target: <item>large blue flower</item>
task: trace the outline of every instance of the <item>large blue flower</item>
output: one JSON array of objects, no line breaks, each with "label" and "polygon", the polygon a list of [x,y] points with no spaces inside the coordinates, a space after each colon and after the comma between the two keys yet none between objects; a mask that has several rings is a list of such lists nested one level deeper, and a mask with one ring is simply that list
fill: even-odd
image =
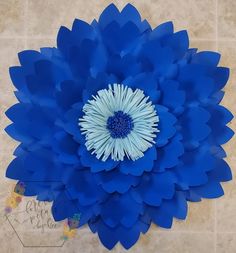
[{"label": "large blue flower", "polygon": [[36,196],[40,200],[53,201],[52,212],[55,220],[59,221],[80,214],[80,226],[87,224],[93,232],[97,232],[101,241],[107,248],[112,249],[118,241],[126,248],[130,248],[139,238],[140,232],[145,233],[152,222],[164,228],[171,228],[173,218],[185,219],[187,212],[187,201],[199,201],[203,198],[214,198],[224,195],[220,182],[232,179],[230,169],[223,159],[226,155],[221,145],[227,142],[233,135],[232,130],[225,125],[234,118],[229,111],[219,104],[224,94],[222,90],[229,78],[229,68],[217,67],[221,55],[214,52],[197,52],[197,49],[189,49],[189,42],[186,30],[174,33],[172,23],[168,22],[152,29],[146,20],[142,21],[138,11],[129,3],[121,12],[112,4],[105,9],[98,21],[94,20],[90,25],[76,18],[71,30],[61,26],[57,40],[57,48],[41,48],[40,52],[28,50],[19,53],[20,66],[10,68],[10,75],[17,90],[15,93],[19,103],[11,107],[6,113],[13,123],[6,128],[7,133],[20,143],[14,153],[16,157],[9,166],[6,173],[7,177],[24,182],[26,196]]}]

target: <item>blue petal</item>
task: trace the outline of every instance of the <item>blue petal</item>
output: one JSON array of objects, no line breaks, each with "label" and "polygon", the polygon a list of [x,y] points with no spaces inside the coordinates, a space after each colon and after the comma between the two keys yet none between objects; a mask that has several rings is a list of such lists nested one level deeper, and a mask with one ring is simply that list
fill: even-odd
[{"label": "blue petal", "polygon": [[120,13],[116,6],[114,4],[110,4],[102,13],[100,16],[99,21],[99,26],[103,29],[107,27],[110,24],[115,21],[116,22],[121,26],[124,26],[126,23],[131,22],[133,23],[139,28],[140,32],[150,31],[150,25],[145,19],[142,23],[141,17],[138,11],[133,5],[129,4],[126,5]]},{"label": "blue petal", "polygon": [[47,60],[40,60],[35,63],[35,74],[26,76],[26,80],[27,86],[29,90],[32,94],[37,95],[41,97],[51,97],[53,94],[54,90],[57,86],[58,83],[68,77],[67,76],[66,69],[64,69],[51,61]]},{"label": "blue petal", "polygon": [[73,135],[74,140],[80,143],[80,144],[84,144],[85,140],[84,141],[84,136],[81,135],[81,132],[78,123],[78,119],[82,117],[82,112],[83,104],[81,103],[77,103],[73,105],[72,109],[71,109],[66,112],[64,121],[57,121],[56,124],[57,125],[61,127],[68,133],[72,135]]},{"label": "blue petal", "polygon": [[6,171],[6,177],[13,179],[22,181],[23,180],[28,181],[32,180],[32,171],[26,169],[24,165],[24,159],[21,157],[17,158],[15,158],[9,165]]},{"label": "blue petal", "polygon": [[162,91],[162,95],[160,103],[161,104],[167,107],[173,111],[173,112],[178,114],[178,113],[182,112],[183,108],[182,107],[185,100],[185,93],[183,90],[179,90],[179,83],[175,81],[171,80],[169,80],[162,82],[160,85]]},{"label": "blue petal", "polygon": [[136,223],[132,228],[128,229],[121,227],[119,228],[117,232],[120,236],[119,237],[120,242],[123,246],[124,248],[128,250],[130,248],[138,241],[140,234],[140,232],[145,233],[148,229],[150,225],[147,224],[140,221]]},{"label": "blue petal", "polygon": [[18,54],[19,59],[20,63],[24,68],[27,74],[34,73],[35,69],[34,68],[34,63],[43,59],[45,59],[45,57],[37,51],[33,50],[26,50],[19,53]]},{"label": "blue petal", "polygon": [[163,199],[171,199],[173,196],[175,192],[175,185],[176,179],[174,175],[172,173],[168,172],[163,172],[165,173],[153,173],[150,175],[145,175],[141,183],[140,183],[135,191],[142,197],[143,202],[144,202],[149,205],[154,206],[160,206],[162,202]]},{"label": "blue petal", "polygon": [[121,226],[120,226],[116,228],[111,228],[107,226],[103,223],[103,222],[99,221],[94,225],[90,225],[90,229],[92,226],[96,226],[96,230],[98,233],[100,239],[104,246],[110,250],[115,246],[118,241],[122,244],[125,249],[129,249],[130,248],[136,243],[139,238],[141,232],[145,233],[148,229],[149,225],[145,223],[140,221],[138,222],[132,227],[128,229]]},{"label": "blue petal", "polygon": [[83,41],[87,39],[92,40],[95,38],[95,34],[94,29],[92,26],[85,22],[81,20],[75,19],[72,27],[72,31],[71,31],[67,28],[62,26],[60,29],[58,33],[57,40],[57,45],[59,49],[64,55],[66,59],[69,59],[71,50],[72,48],[80,45]]},{"label": "blue petal", "polygon": [[42,47],[44,48],[40,48],[40,51],[42,55],[48,58],[52,58],[56,53],[57,52],[59,51],[55,48],[49,47]]},{"label": "blue petal", "polygon": [[123,80],[128,76],[135,76],[139,74],[141,70],[141,64],[137,62],[135,58],[130,54],[128,54],[123,57],[116,55],[110,58],[108,62],[107,72],[110,74],[115,75],[117,78],[119,83],[123,83]]},{"label": "blue petal", "polygon": [[86,38],[87,39],[93,39],[94,37],[94,31],[92,26],[84,21],[83,20],[75,19],[72,26],[73,44],[74,45],[79,44],[82,40]]},{"label": "blue petal", "polygon": [[179,59],[184,56],[189,47],[189,41],[187,31],[180,31],[163,39],[163,45],[171,47],[173,49],[174,57],[175,59]]},{"label": "blue petal", "polygon": [[[178,78],[185,87],[189,86],[189,82],[191,82],[194,84],[197,80],[205,78],[212,79],[214,83],[213,91],[216,92],[220,90],[224,87],[228,80],[229,76],[229,69],[227,68],[221,67],[217,67],[217,68],[212,66],[200,64],[188,64],[181,68],[179,74]],[[202,84],[199,83],[203,89],[203,91],[206,87]],[[191,93],[190,86],[189,89],[188,87],[190,95]]]},{"label": "blue petal", "polygon": [[107,64],[109,57],[106,47],[101,43],[96,47],[92,60],[91,58],[91,66],[90,73],[91,71],[91,76],[95,77],[100,73],[104,71],[106,71]]},{"label": "blue petal", "polygon": [[216,198],[220,197],[225,194],[224,193],[223,189],[219,182],[213,181],[214,180],[210,181],[204,185],[196,187],[193,189],[195,193],[197,193],[200,197],[207,198]]},{"label": "blue petal", "polygon": [[198,147],[200,142],[201,141],[205,139],[210,133],[211,129],[207,123],[209,121],[210,117],[210,113],[206,110],[199,106],[192,106],[187,109],[184,114],[182,114],[180,120],[179,118],[179,122],[181,126],[181,133],[183,137],[183,142],[186,148],[190,148]]},{"label": "blue petal", "polygon": [[5,129],[6,133],[14,139],[20,142],[22,142],[26,144],[30,144],[34,142],[34,138],[28,135],[28,133],[27,129],[17,127],[16,124],[9,124]]},{"label": "blue petal", "polygon": [[212,78],[213,78],[215,82],[215,87],[216,85],[215,90],[217,91],[222,89],[226,84],[229,78],[229,74],[230,72],[229,68],[223,67],[217,67],[212,73]]},{"label": "blue petal", "polygon": [[165,37],[165,36],[173,34],[174,31],[173,24],[170,20],[169,22],[164,23],[156,27],[150,34],[150,39],[159,39]]},{"label": "blue petal", "polygon": [[179,219],[185,219],[187,215],[187,201],[186,201],[184,193],[177,191],[172,200],[163,200],[162,205],[159,207],[149,207],[147,210],[152,219],[157,225],[162,227],[165,228],[171,228],[173,219],[173,217],[175,217]]},{"label": "blue petal", "polygon": [[201,197],[196,193],[195,194],[194,190],[190,190],[185,193],[186,195],[186,200],[193,202],[200,202],[201,201]]},{"label": "blue petal", "polygon": [[79,160],[77,153],[79,145],[73,140],[72,136],[69,135],[63,131],[59,131],[61,132],[57,132],[54,137],[54,142],[52,145],[53,150],[58,154],[58,159],[62,162],[66,164],[74,164],[78,162]]},{"label": "blue petal", "polygon": [[101,211],[101,217],[106,225],[110,227],[115,227],[120,224],[128,228],[132,227],[137,221],[139,216],[143,211],[143,205],[136,202],[134,200],[129,193],[121,195],[115,194],[114,193],[113,198],[109,198],[104,204],[103,202],[103,207]]},{"label": "blue petal", "polygon": [[95,210],[99,206],[93,205],[89,206],[79,206],[80,214],[79,212],[80,216],[79,227],[81,227],[86,224],[97,215]]},{"label": "blue petal", "polygon": [[215,83],[213,78],[208,76],[207,73],[208,71],[207,66],[202,65],[190,64],[192,65],[187,65],[180,69],[178,80],[179,80],[181,85],[181,89],[184,89],[186,92],[186,98],[189,104],[195,100],[198,100],[205,103],[210,96],[213,95],[215,88]]},{"label": "blue petal", "polygon": [[142,73],[135,76],[127,78],[127,79],[122,82],[123,84],[128,86],[132,88],[133,90],[138,89],[140,89],[144,91],[146,96],[150,96],[149,97],[152,102],[152,103],[156,103],[158,100],[160,96],[160,92],[158,89],[158,82],[153,75],[153,74],[146,73]]},{"label": "blue petal", "polygon": [[26,93],[27,93],[25,78],[25,74],[23,68],[18,66],[14,67],[10,67],[9,70],[10,76],[12,81],[14,85],[17,89],[22,91]]},{"label": "blue petal", "polygon": [[88,39],[84,39],[81,43],[80,45],[75,46],[71,48],[69,55],[69,60],[72,72],[75,77],[79,79],[80,78],[87,78],[90,74],[91,69],[94,55],[96,51],[97,47],[97,43],[94,41]]},{"label": "blue petal", "polygon": [[45,181],[45,182],[49,181],[60,181],[63,176],[65,172],[66,167],[62,164],[57,162],[56,159],[55,155],[52,151],[45,148],[41,148],[30,152],[27,155],[24,162],[24,166],[34,172],[32,176],[32,180]]},{"label": "blue petal", "polygon": [[50,202],[53,201],[56,197],[54,196],[54,192],[47,190],[40,192],[37,197],[36,199],[39,201],[46,201]]},{"label": "blue petal", "polygon": [[160,41],[158,40],[154,40],[150,41],[145,42],[147,43],[144,42],[138,56],[139,61],[142,62],[143,68],[143,70],[148,72],[153,71],[155,72],[155,75],[162,77],[169,75],[172,70],[173,66],[174,60],[173,50],[171,48],[167,47],[162,47]]},{"label": "blue petal", "polygon": [[101,202],[105,196],[105,193],[100,186],[96,185],[96,182],[90,172],[85,170],[75,170],[70,176],[68,180],[66,182],[66,189],[72,199],[79,199],[80,204],[83,206],[87,206],[93,204],[97,202]]},{"label": "blue petal", "polygon": [[111,228],[108,226],[107,226],[102,222],[100,222],[98,226],[98,234],[99,238],[104,246],[108,249],[110,250],[115,246],[119,239],[118,238],[117,233],[115,233],[116,229]]},{"label": "blue petal", "polygon": [[181,139],[183,139],[179,136],[175,136],[167,145],[163,146],[165,147],[157,148],[157,160],[154,165],[154,170],[157,171],[163,171],[169,168],[171,168],[179,164],[180,162],[180,157],[184,154],[184,150],[183,145]]},{"label": "blue petal", "polygon": [[141,17],[138,11],[132,4],[128,3],[123,9],[121,12],[119,19],[119,21],[120,25],[124,25],[126,23],[130,21],[137,25],[138,26],[141,22]]},{"label": "blue petal", "polygon": [[190,62],[192,58],[197,52],[198,49],[196,48],[189,48],[185,54],[183,58],[183,62],[185,62],[184,65],[187,63],[191,63]]},{"label": "blue petal", "polygon": [[232,180],[232,173],[228,164],[222,159],[216,159],[215,166],[215,168],[213,170],[209,171],[208,176],[216,181],[221,182],[225,182],[231,180]]},{"label": "blue petal", "polygon": [[27,104],[18,103],[14,105],[8,109],[5,113],[6,115],[11,121],[16,122],[24,121],[25,120],[21,118],[24,118],[27,113],[31,108],[31,105]]},{"label": "blue petal", "polygon": [[211,115],[211,118],[208,124],[210,125],[211,129],[211,134],[210,139],[212,143],[221,145],[225,143],[231,139],[234,134],[234,132],[228,127],[225,125],[228,123],[233,119],[233,114],[224,107],[219,105],[214,105],[216,106],[211,106],[207,108]]},{"label": "blue petal", "polygon": [[[35,106],[30,105],[32,104],[26,104],[20,103],[11,107],[6,113],[7,116],[14,121],[14,124],[7,127],[6,130],[12,137],[25,143],[29,143],[33,142],[34,138],[38,139],[42,143],[50,139],[53,134],[54,128],[54,122],[56,114],[54,110],[50,108]],[[53,110],[54,114],[51,114]]]},{"label": "blue petal", "polygon": [[198,54],[193,55],[192,60],[191,58],[191,63],[195,64],[199,64],[211,66],[217,66],[220,60],[220,54],[216,52],[207,51],[203,51],[201,52],[196,53]]},{"label": "blue petal", "polygon": [[102,73],[104,72],[100,73],[95,77],[96,78],[91,77],[87,79],[86,85],[85,89],[83,93],[83,102],[85,103],[92,98],[92,95],[95,95],[99,90],[108,88],[109,83],[110,84],[117,83],[117,77],[112,74]]},{"label": "blue petal", "polygon": [[71,31],[67,28],[63,26],[61,26],[57,36],[57,46],[60,51],[63,52],[66,57],[67,58],[68,58],[70,47],[69,47],[72,43],[73,42],[71,34]]},{"label": "blue petal", "polygon": [[154,208],[150,208],[148,209],[149,215],[150,215],[153,222],[157,225],[164,228],[171,228],[172,226],[173,221],[173,217],[168,211],[170,210],[163,210],[162,205],[164,205],[164,200],[163,203],[160,207]]},{"label": "blue petal", "polygon": [[38,182],[32,181],[32,182],[30,181],[26,182],[28,181],[23,181],[25,185],[25,189],[24,196],[33,196],[38,195],[44,191],[49,191],[50,187],[50,183]]},{"label": "blue petal", "polygon": [[201,185],[207,183],[208,179],[207,172],[208,171],[214,168],[214,166],[215,158],[204,148],[200,149],[197,149],[193,151],[185,153],[181,160],[183,161],[182,165],[181,165],[175,169],[175,171],[178,176],[178,181],[183,183],[189,186],[196,186]]},{"label": "blue petal", "polygon": [[68,110],[73,104],[78,102],[82,100],[82,96],[83,84],[80,82],[77,83],[71,80],[69,80],[61,82],[60,87],[60,91],[56,92],[56,97],[58,105],[62,108]]},{"label": "blue petal", "polygon": [[[20,156],[14,159],[8,167],[6,174],[7,177],[15,179],[26,182],[29,184],[26,194],[34,195],[38,194],[42,191],[44,187],[52,186],[53,182],[61,182],[62,174],[64,173],[63,166],[54,162],[54,158],[53,153],[45,149],[40,149],[33,152],[25,152]],[[30,187],[33,187],[31,191]],[[34,194],[31,192],[35,192]],[[35,183],[35,188],[34,186]]]},{"label": "blue petal", "polygon": [[113,3],[111,4],[107,7],[106,8],[102,13],[100,16],[99,21],[99,26],[100,24],[102,28],[106,27],[107,25],[113,21],[118,19],[120,15],[120,13],[116,6]]},{"label": "blue petal", "polygon": [[130,175],[126,175],[122,173],[118,170],[117,169],[111,171],[98,173],[96,174],[96,178],[97,184],[101,185],[106,192],[111,193],[117,192],[122,194],[128,191],[132,186],[136,186],[139,182],[139,177],[137,177]]},{"label": "blue petal", "polygon": [[156,108],[157,114],[159,117],[158,128],[160,131],[157,135],[156,141],[156,145],[157,147],[161,147],[167,144],[169,139],[176,133],[176,127],[174,126],[177,120],[175,116],[173,114],[169,113],[167,108],[163,106],[159,105],[157,105]]},{"label": "blue petal", "polygon": [[126,23],[124,26],[120,27],[118,23],[113,21],[113,22],[108,25],[102,32],[102,35],[104,43],[107,47],[111,54],[120,54],[126,49],[131,47],[135,41],[139,38],[140,32],[138,28],[134,23],[130,22]]},{"label": "blue petal", "polygon": [[60,221],[65,219],[69,217],[73,217],[74,214],[79,213],[78,202],[77,200],[71,200],[68,195],[65,191],[62,191],[54,201],[52,207],[52,213],[55,221]]},{"label": "blue petal", "polygon": [[139,176],[143,174],[144,171],[151,171],[153,168],[153,164],[157,157],[156,148],[153,146],[147,150],[144,154],[144,156],[135,161],[129,160],[127,159],[121,162],[120,165],[120,171],[125,174],[130,174],[135,176]]},{"label": "blue petal", "polygon": [[119,163],[111,159],[107,159],[105,162],[101,160],[97,159],[95,155],[92,155],[90,151],[87,151],[86,147],[82,146],[80,146],[79,151],[80,159],[83,166],[91,168],[92,173],[93,172],[97,172],[105,170],[108,171],[114,169],[118,164]]}]

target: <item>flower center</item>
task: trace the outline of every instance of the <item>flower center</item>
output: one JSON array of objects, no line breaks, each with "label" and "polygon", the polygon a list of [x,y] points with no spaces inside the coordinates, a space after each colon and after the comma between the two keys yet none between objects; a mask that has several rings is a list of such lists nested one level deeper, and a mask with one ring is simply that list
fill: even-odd
[{"label": "flower center", "polygon": [[96,158],[105,161],[110,158],[116,161],[122,161],[126,158],[134,161],[144,156],[144,152],[154,144],[157,132],[159,132],[158,127],[159,118],[154,106],[147,96],[145,96],[143,91],[139,89],[132,90],[130,87],[120,84],[114,84],[105,89],[99,90],[96,95],[91,96],[94,99],[88,101],[83,108],[84,115],[79,120],[79,124],[81,128],[81,132],[85,137],[86,142],[85,143],[87,150],[96,155]]},{"label": "flower center", "polygon": [[115,139],[120,138],[125,138],[132,130],[134,126],[134,125],[132,118],[127,114],[122,112],[122,111],[118,111],[114,113],[114,116],[110,116],[107,121],[107,128],[109,131],[111,135],[111,137]]}]

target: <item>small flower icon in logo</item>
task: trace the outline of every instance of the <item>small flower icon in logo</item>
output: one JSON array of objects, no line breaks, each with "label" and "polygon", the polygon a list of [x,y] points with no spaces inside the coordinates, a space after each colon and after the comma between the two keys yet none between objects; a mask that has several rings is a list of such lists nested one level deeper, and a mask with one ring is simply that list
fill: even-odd
[{"label": "small flower icon in logo", "polygon": [[22,182],[18,182],[15,187],[14,190],[14,192],[20,195],[24,195],[25,189],[25,184]]},{"label": "small flower icon in logo", "polygon": [[72,218],[68,218],[68,225],[70,229],[73,229],[78,228],[79,224],[80,216],[80,214],[75,214]]}]

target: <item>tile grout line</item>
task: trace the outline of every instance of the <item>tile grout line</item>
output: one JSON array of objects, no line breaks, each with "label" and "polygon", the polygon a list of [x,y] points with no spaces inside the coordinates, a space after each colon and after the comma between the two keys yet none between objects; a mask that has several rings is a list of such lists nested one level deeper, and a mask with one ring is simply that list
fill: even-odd
[{"label": "tile grout line", "polygon": [[[15,36],[7,35],[1,35],[0,33],[0,39],[13,39],[13,38],[17,39],[21,39],[25,38],[25,35],[21,36],[23,35],[13,35]],[[31,39],[55,39],[55,36],[46,36],[30,35],[29,37],[27,33],[27,37]],[[215,41],[215,39],[209,38],[201,38],[193,37],[189,36],[191,40],[198,41]],[[228,41],[232,42],[236,41],[236,39],[228,38],[222,38],[221,41]],[[59,27],[55,32],[56,34],[59,30]]]},{"label": "tile grout line", "polygon": [[[217,207],[216,200],[214,200],[214,252],[216,253],[217,251]],[[215,49],[218,53],[218,0],[215,0],[215,44],[216,42],[215,47]]]},{"label": "tile grout line", "polygon": [[[167,231],[160,231],[157,230],[153,233],[160,234],[208,234],[206,235],[212,234],[210,235],[214,234],[214,232],[205,230],[201,231],[203,230],[179,230],[167,229]],[[236,233],[233,232],[228,232],[234,234]]]},{"label": "tile grout line", "polygon": [[27,49],[28,45],[28,21],[27,23],[28,19],[28,15],[29,5],[29,0],[26,0],[25,9],[25,45]]},{"label": "tile grout line", "polygon": [[215,30],[216,28],[215,33],[216,47],[217,51],[218,49],[218,0],[216,0],[216,8],[215,6],[216,10],[216,14],[215,25]]},{"label": "tile grout line", "polygon": [[217,229],[217,201],[215,198],[214,203],[214,249],[215,253],[217,253],[217,232],[218,234]]},{"label": "tile grout line", "polygon": [[[191,230],[193,231],[189,230],[190,231],[186,230],[174,230],[168,229],[171,231],[156,231],[156,233],[161,234],[173,233],[174,234],[214,234],[214,231],[208,231],[206,230],[207,231],[202,230],[204,231],[198,230],[199,231],[195,230],[197,231]],[[229,232],[225,231],[221,232],[220,231],[215,234],[221,234],[236,235],[236,232],[232,231],[227,231]]]},{"label": "tile grout line", "polygon": [[[24,48],[25,46],[24,50],[27,50],[28,43],[27,39],[28,31],[28,21],[27,23],[28,19],[28,0],[25,0],[24,3],[24,39],[23,37],[24,43]],[[23,253],[24,249],[23,244],[21,248],[21,253]],[[22,214],[23,216],[23,213]]]},{"label": "tile grout line", "polygon": [[[217,215],[217,203],[216,201],[218,200],[214,200],[214,249],[215,253],[217,253],[217,220],[218,222]],[[215,38],[216,44],[215,46],[216,48],[217,53],[219,49],[218,48],[218,0],[215,0]]]},{"label": "tile grout line", "polygon": [[[46,39],[51,40],[55,40],[55,36],[37,36],[31,35],[33,36],[24,35],[8,36],[0,35],[0,39],[18,39],[23,39],[28,38],[26,39],[41,40]],[[190,37],[191,42],[192,41],[207,42],[215,42],[216,40],[216,38],[198,38]],[[217,42],[236,42],[236,39],[229,38],[225,37],[226,38],[219,38],[218,37]]]},{"label": "tile grout line", "polygon": [[[22,39],[24,42],[24,47],[26,50],[27,46],[26,38],[27,32],[27,1],[29,0],[25,0],[23,4],[24,12],[23,16],[24,18],[24,31],[23,36],[14,36],[14,39]],[[7,39],[11,38],[11,36],[6,36],[6,40]],[[3,37],[5,37],[4,35]]]}]

